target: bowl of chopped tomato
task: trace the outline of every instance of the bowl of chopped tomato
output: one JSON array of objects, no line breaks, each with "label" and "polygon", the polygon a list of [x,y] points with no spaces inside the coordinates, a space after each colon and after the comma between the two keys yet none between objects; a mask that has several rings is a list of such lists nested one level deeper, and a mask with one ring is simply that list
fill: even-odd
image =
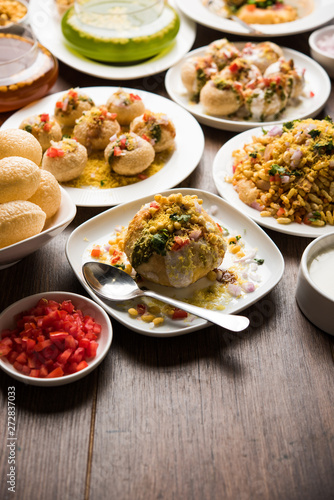
[{"label": "bowl of chopped tomato", "polygon": [[41,293],[26,297],[11,305],[0,314],[0,368],[15,379],[32,385],[47,386],[55,386],[64,385],[77,380],[87,375],[99,365],[106,355],[111,345],[113,333],[110,319],[106,312],[96,303],[89,298],[69,292],[54,291]]}]

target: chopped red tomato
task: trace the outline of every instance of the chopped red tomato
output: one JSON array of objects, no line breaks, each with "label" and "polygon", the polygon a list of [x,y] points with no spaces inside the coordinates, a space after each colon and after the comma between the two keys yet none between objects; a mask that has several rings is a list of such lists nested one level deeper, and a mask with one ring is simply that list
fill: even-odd
[{"label": "chopped red tomato", "polygon": [[121,137],[120,142],[120,146],[123,150],[126,146],[126,144],[127,138],[125,137]]},{"label": "chopped red tomato", "polygon": [[316,94],[312,91],[310,91],[310,97],[314,97],[315,95]]},{"label": "chopped red tomato", "polygon": [[62,149],[58,149],[54,147],[51,147],[47,150],[46,155],[49,157],[63,157],[65,153],[64,152]]},{"label": "chopped red tomato", "polygon": [[171,251],[177,251],[181,249],[184,246],[190,243],[190,242],[189,238],[182,239],[181,237],[177,236],[175,236],[174,241],[174,243],[171,248]]},{"label": "chopped red tomato", "polygon": [[43,129],[45,132],[49,132],[51,130],[52,126],[53,125],[49,122],[45,122],[47,123],[44,123]]},{"label": "chopped red tomato", "polygon": [[237,72],[239,69],[239,67],[237,63],[233,62],[234,63],[230,64],[229,69],[232,73]]},{"label": "chopped red tomato", "polygon": [[101,326],[91,316],[83,314],[81,310],[76,309],[72,302],[68,300],[59,303],[49,300],[41,299],[36,306],[21,314],[17,320],[17,328],[12,330],[6,329],[1,332],[0,347],[0,357],[5,357],[19,371],[32,377],[47,378],[60,377],[83,369],[88,365],[86,359],[95,357],[98,346],[97,339],[101,332]]},{"label": "chopped red tomato", "polygon": [[185,311],[181,309],[177,308],[176,307],[173,313],[172,318],[174,320],[179,319],[183,319],[187,317],[188,315],[189,314]]},{"label": "chopped red tomato", "polygon": [[73,98],[75,98],[73,99],[77,98],[78,94],[77,91],[76,91],[72,89],[70,91],[69,89],[68,96]]},{"label": "chopped red tomato", "polygon": [[49,114],[45,113],[43,114],[41,114],[40,117],[41,122],[48,122],[49,120]]},{"label": "chopped red tomato", "polygon": [[119,156],[122,155],[122,151],[120,147],[116,146],[115,146],[113,151],[113,155],[115,156]]},{"label": "chopped red tomato", "polygon": [[135,100],[142,100],[140,96],[136,95],[137,94],[130,93],[129,96],[130,94],[130,99],[134,101]]},{"label": "chopped red tomato", "polygon": [[101,248],[99,246],[95,246],[91,251],[91,257],[95,258],[99,258],[101,254]]},{"label": "chopped red tomato", "polygon": [[251,12],[255,10],[256,9],[256,5],[254,4],[248,4],[247,6],[246,4],[246,9],[250,11]]},{"label": "chopped red tomato", "polygon": [[62,109],[63,105],[62,101],[57,101],[56,104],[56,108]]},{"label": "chopped red tomato", "polygon": [[145,141],[150,142],[150,138],[145,134],[142,134],[142,139],[147,140]]},{"label": "chopped red tomato", "polygon": [[278,217],[280,217],[285,214],[285,209],[282,207],[280,207],[277,211],[277,213],[276,213]]},{"label": "chopped red tomato", "polygon": [[153,208],[157,209],[158,210],[160,209],[160,205],[155,201],[154,201],[150,203],[150,207]]}]

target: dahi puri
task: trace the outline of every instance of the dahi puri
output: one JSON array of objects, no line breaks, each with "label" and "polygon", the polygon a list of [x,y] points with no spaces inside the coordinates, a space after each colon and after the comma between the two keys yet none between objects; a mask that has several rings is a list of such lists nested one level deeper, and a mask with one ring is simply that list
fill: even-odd
[{"label": "dahi puri", "polygon": [[37,139],[29,133],[20,129],[9,129],[0,131],[0,159],[12,156],[18,156],[29,159],[39,166],[42,159],[42,148]]},{"label": "dahi puri", "polygon": [[28,201],[22,200],[18,200],[0,204],[0,249],[16,243],[24,239],[34,236],[42,231],[46,219],[46,215],[40,207]]},{"label": "dahi puri", "polygon": [[225,253],[226,246],[221,227],[214,221],[202,207],[202,201],[195,196],[177,194],[171,194],[168,198],[161,195],[156,195],[154,201],[143,206],[130,222],[124,241],[126,254],[132,266],[142,277],[159,284],[179,288],[188,286],[206,275],[221,264]]},{"label": "dahi puri", "polygon": [[16,156],[0,159],[0,203],[3,203],[15,200],[26,200],[30,198],[37,189],[41,178],[41,170],[35,163],[28,159]]}]

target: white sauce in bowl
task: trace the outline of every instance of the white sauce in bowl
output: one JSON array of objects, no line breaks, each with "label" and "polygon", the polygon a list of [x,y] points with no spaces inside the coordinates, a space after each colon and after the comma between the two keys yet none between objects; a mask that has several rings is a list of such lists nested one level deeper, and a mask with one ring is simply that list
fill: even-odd
[{"label": "white sauce in bowl", "polygon": [[318,286],[320,290],[324,293],[330,298],[334,300],[334,248],[331,248],[326,251],[317,255],[310,264],[309,269],[309,273],[310,277],[314,283]]}]

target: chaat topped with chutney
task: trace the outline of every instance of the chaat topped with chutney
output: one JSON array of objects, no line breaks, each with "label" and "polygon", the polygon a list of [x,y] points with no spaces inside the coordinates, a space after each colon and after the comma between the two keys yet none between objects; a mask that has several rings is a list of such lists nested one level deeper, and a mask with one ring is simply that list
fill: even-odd
[{"label": "chaat topped with chutney", "polygon": [[166,197],[159,194],[155,196],[154,201],[146,204],[140,209],[129,224],[124,241],[124,250],[132,266],[142,277],[159,284],[179,288],[188,286],[206,275],[221,264],[225,254],[226,244],[222,229],[209,215],[202,207],[202,200],[195,195],[182,196],[181,192]]}]

